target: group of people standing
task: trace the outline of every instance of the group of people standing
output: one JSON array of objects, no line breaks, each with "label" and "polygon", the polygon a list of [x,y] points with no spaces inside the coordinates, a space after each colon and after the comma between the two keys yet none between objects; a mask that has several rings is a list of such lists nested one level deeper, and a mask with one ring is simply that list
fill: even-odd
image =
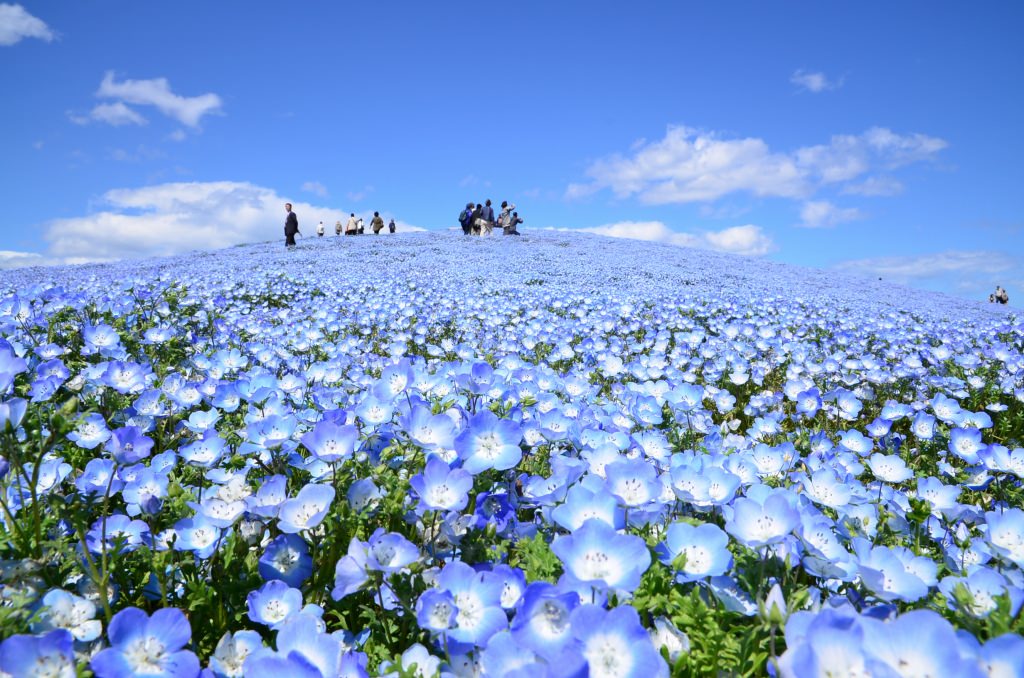
[{"label": "group of people standing", "polygon": [[459,215],[459,222],[465,235],[491,235],[496,224],[501,227],[504,235],[522,235],[517,231],[517,226],[524,221],[515,210],[516,206],[504,200],[501,205],[501,211],[496,222],[490,198],[483,204],[469,202]]},{"label": "group of people standing", "polygon": [[[285,203],[286,219],[284,227],[285,243],[287,248],[296,247],[295,236],[300,234],[297,216],[292,210],[292,203]],[[364,233],[363,220],[351,213],[344,230],[345,235],[356,235]],[[378,234],[386,227],[378,212],[374,212],[374,216],[371,220],[370,227],[374,234]],[[324,221],[320,221],[316,230],[318,237],[323,237],[325,233]],[[395,233],[397,229],[395,220],[391,219],[387,227],[389,233]],[[342,224],[340,220],[335,224],[335,235],[342,235]]]},{"label": "group of people standing", "polygon": [[989,295],[989,303],[1008,304],[1008,295],[1005,289],[998,285],[997,286],[995,292]]},{"label": "group of people standing", "polygon": [[[364,233],[363,218],[358,218],[354,213],[350,213],[350,217],[345,225],[344,230],[345,235],[356,235]],[[374,216],[371,220],[370,226],[373,233],[378,234],[385,228],[384,223],[378,212],[374,212]],[[389,233],[395,233],[397,229],[394,219],[391,219],[387,227]],[[343,230],[341,221],[340,220],[335,223],[335,232],[336,236],[341,234]],[[318,237],[324,236],[324,225],[322,221],[318,225],[317,231]]]}]

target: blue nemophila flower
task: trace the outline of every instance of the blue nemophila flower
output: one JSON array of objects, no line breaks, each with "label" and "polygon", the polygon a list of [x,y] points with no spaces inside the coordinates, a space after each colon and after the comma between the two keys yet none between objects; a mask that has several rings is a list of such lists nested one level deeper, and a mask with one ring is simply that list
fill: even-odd
[{"label": "blue nemophila flower", "polygon": [[587,662],[588,675],[594,678],[649,678],[668,676],[668,666],[655,648],[647,632],[641,624],[637,611],[628,605],[606,610],[594,605],[585,605],[574,610],[571,616],[572,633],[580,645],[579,651]]},{"label": "blue nemophila flower", "polygon": [[872,546],[869,541],[857,539],[855,543],[859,565],[859,572],[864,583],[876,596],[887,601],[895,601],[914,602],[924,597],[932,586],[936,585],[937,565],[929,558],[916,555],[907,549],[900,547]]},{"label": "blue nemophila flower", "polygon": [[431,457],[427,461],[422,472],[411,477],[409,483],[419,498],[419,508],[426,510],[439,510],[444,511],[461,510],[467,506],[469,498],[468,494],[473,484],[473,476],[464,469],[451,469],[449,465],[438,457]]},{"label": "blue nemophila flower", "polygon": [[242,630],[234,633],[227,632],[222,636],[209,660],[209,669],[215,678],[242,678],[244,662],[249,655],[263,647],[262,637],[256,631],[248,630]]},{"label": "blue nemophila flower", "polygon": [[437,583],[438,588],[450,592],[454,600],[457,612],[454,627],[448,632],[448,636],[457,642],[481,646],[495,633],[506,628],[508,624],[506,614],[501,605],[502,582],[490,572],[478,572],[468,565],[460,561],[453,561],[445,566],[438,576]]},{"label": "blue nemophila flower", "polygon": [[682,632],[667,617],[655,617],[654,622],[654,628],[648,630],[652,643],[658,652],[665,650],[669,661],[674,664],[682,654],[690,652],[690,640],[686,633]]},{"label": "blue nemophila flower", "polygon": [[280,475],[266,476],[256,494],[247,498],[247,507],[250,512],[265,518],[276,518],[281,505],[287,500],[287,477]]},{"label": "blue nemophila flower", "polygon": [[456,607],[452,593],[448,591],[431,588],[422,593],[416,603],[416,612],[417,622],[420,627],[435,634],[446,633],[455,626],[455,621],[458,611]]},{"label": "blue nemophila flower", "polygon": [[278,528],[284,533],[295,533],[317,527],[327,515],[336,492],[332,486],[320,484],[310,484],[303,487],[295,497],[282,503],[278,512]]},{"label": "blue nemophila flower", "polygon": [[741,543],[752,548],[756,548],[780,542],[795,529],[799,522],[799,513],[790,502],[785,491],[775,491],[759,502],[745,497],[736,499],[731,506],[732,513],[724,528]]},{"label": "blue nemophila flower", "polygon": [[258,569],[260,576],[267,580],[278,579],[295,588],[299,588],[313,572],[313,561],[310,555],[308,545],[302,538],[295,534],[284,534],[276,537],[267,545],[258,563]]},{"label": "blue nemophila flower", "polygon": [[374,482],[372,478],[364,478],[354,482],[350,485],[346,495],[347,500],[352,509],[358,512],[374,510],[385,494]]},{"label": "blue nemophila flower", "polygon": [[102,634],[102,622],[94,618],[96,614],[96,606],[92,601],[61,589],[51,589],[42,597],[40,613],[31,626],[33,632],[38,633],[59,629],[67,629],[77,642],[92,642]]},{"label": "blue nemophila flower", "polygon": [[126,426],[115,429],[105,444],[105,450],[110,453],[118,464],[127,465],[134,464],[149,456],[155,442],[143,433],[142,429],[136,426]]},{"label": "blue nemophila flower", "polygon": [[419,549],[411,542],[400,534],[392,532],[386,534],[383,528],[378,528],[371,536],[367,543],[368,550],[366,568],[382,572],[386,575],[393,574],[407,567],[418,560],[420,555]]},{"label": "blue nemophila flower", "polygon": [[77,674],[72,635],[64,629],[56,629],[40,636],[22,635],[13,635],[0,643],[0,675],[30,678],[74,678]]},{"label": "blue nemophila flower", "polygon": [[121,492],[123,498],[127,504],[126,511],[131,516],[135,516],[141,513],[156,514],[162,506],[162,499],[167,496],[169,483],[169,474],[155,471],[150,467],[142,467],[131,480],[126,481]]},{"label": "blue nemophila flower", "polygon": [[173,548],[178,551],[193,551],[199,559],[209,558],[217,548],[222,533],[221,529],[200,513],[192,517],[179,520],[174,526],[175,539]]},{"label": "blue nemophila flower", "polygon": [[149,368],[138,363],[115,360],[108,364],[101,378],[101,382],[122,394],[140,394],[146,387],[148,382],[152,377],[152,373]]},{"label": "blue nemophila flower", "polygon": [[8,425],[13,429],[17,429],[21,422],[27,410],[28,403],[23,399],[19,398],[13,398],[4,402],[0,402],[0,430],[4,430]]},{"label": "blue nemophila flower", "polygon": [[569,535],[556,537],[551,545],[551,550],[559,557],[567,573],[579,581],[602,588],[610,588],[629,594],[639,586],[641,576],[650,566],[651,556],[644,540],[637,536],[621,534],[601,520],[589,519],[578,529]]},{"label": "blue nemophila flower", "polygon": [[67,435],[68,439],[76,443],[77,446],[86,449],[92,449],[105,442],[112,436],[102,415],[94,413],[89,415],[82,420],[76,429]]},{"label": "blue nemophila flower", "polygon": [[1024,510],[1013,508],[1002,512],[993,511],[985,514],[987,529],[987,541],[996,553],[1020,567],[1024,567]]},{"label": "blue nemophila flower", "polygon": [[293,588],[283,581],[275,579],[266,583],[258,589],[249,593],[247,597],[248,618],[257,623],[265,625],[272,629],[278,629],[291,615],[298,614],[302,608],[302,594],[297,588]]},{"label": "blue nemophila flower", "polygon": [[625,525],[624,510],[615,496],[602,486],[592,490],[581,484],[576,484],[571,487],[567,493],[565,502],[555,507],[551,512],[551,517],[554,522],[567,530],[572,531],[578,529],[589,519],[593,518],[602,520],[615,529],[622,529]]},{"label": "blue nemophila flower", "polygon": [[369,556],[367,544],[353,537],[350,541],[347,554],[338,560],[335,569],[335,580],[331,595],[334,600],[339,600],[360,590],[366,585],[369,579],[367,568]]},{"label": "blue nemophila flower", "polygon": [[968,653],[964,652],[953,627],[934,611],[925,609],[908,611],[893,620],[884,622],[868,618],[863,619],[865,653],[883,662],[893,675],[908,676],[951,676],[972,675],[976,669],[976,664]]},{"label": "blue nemophila flower", "polygon": [[656,553],[661,561],[672,568],[676,573],[676,580],[682,583],[694,581],[707,577],[722,575],[731,567],[732,557],[727,547],[729,540],[728,535],[715,525],[706,523],[696,526],[686,523],[676,522],[668,527],[664,540],[656,547]]},{"label": "blue nemophila flower", "polygon": [[903,459],[895,455],[884,455],[880,453],[874,453],[868,460],[868,465],[875,477],[882,481],[896,484],[904,482],[915,476],[913,471],[909,469]]},{"label": "blue nemophila flower", "polygon": [[573,640],[570,623],[571,612],[579,605],[579,597],[575,592],[561,590],[548,582],[533,582],[526,587],[521,603],[511,624],[511,631],[517,643],[552,662],[565,655]]},{"label": "blue nemophila flower", "polygon": [[477,474],[488,469],[507,470],[517,465],[522,457],[522,451],[519,445],[522,439],[522,429],[517,422],[506,419],[499,419],[491,410],[483,410],[471,418],[467,429],[455,439],[454,447],[463,462],[463,468],[470,473]]},{"label": "blue nemophila flower", "polygon": [[978,650],[978,664],[984,676],[996,677],[1019,678],[1024,672],[1020,667],[1024,667],[1024,637],[1013,633],[1009,633],[990,640]]},{"label": "blue nemophila flower", "polygon": [[143,545],[149,545],[151,541],[151,535],[149,526],[141,520],[133,520],[122,514],[114,514],[108,517],[96,519],[86,536],[86,544],[91,553],[98,554],[105,550],[111,553],[123,551],[130,552]]},{"label": "blue nemophila flower", "polygon": [[501,676],[527,676],[547,673],[547,666],[539,662],[537,656],[529,650],[520,646],[508,631],[502,631],[491,637],[486,646],[480,654],[480,668],[484,675]]},{"label": "blue nemophila flower", "polygon": [[948,447],[949,451],[970,464],[975,464],[979,463],[979,452],[983,450],[985,446],[982,442],[982,436],[981,431],[974,429],[957,428],[950,430],[950,437]]},{"label": "blue nemophila flower", "polygon": [[313,430],[303,435],[301,439],[304,446],[321,461],[332,463],[352,456],[359,437],[358,429],[354,426],[338,424],[328,420],[317,423]]},{"label": "blue nemophila flower", "polygon": [[448,416],[444,414],[434,414],[430,408],[422,405],[415,405],[407,415],[403,416],[400,423],[404,432],[416,444],[428,449],[448,449],[453,447],[457,431],[455,422]]},{"label": "blue nemophila flower", "polygon": [[5,394],[11,386],[15,377],[19,374],[27,371],[28,366],[25,360],[17,355],[11,348],[0,347],[0,395]]},{"label": "blue nemophila flower", "polygon": [[922,411],[920,411],[915,416],[911,424],[911,431],[916,438],[923,440],[929,440],[933,438],[936,430],[936,418]]},{"label": "blue nemophila flower", "polygon": [[1007,594],[1010,599],[1010,615],[1015,616],[1024,601],[1024,591],[1008,583],[1005,577],[993,570],[983,567],[973,568],[967,577],[945,577],[939,583],[939,590],[946,596],[947,606],[952,610],[959,610],[974,617],[986,617],[997,608],[996,598]]},{"label": "blue nemophila flower", "polygon": [[641,458],[635,459],[619,459],[605,466],[606,485],[609,491],[618,498],[625,507],[639,507],[657,499],[661,493],[661,484],[658,478],[657,470],[650,464]]},{"label": "blue nemophila flower", "polygon": [[209,429],[201,438],[179,449],[178,454],[185,462],[202,468],[212,468],[219,462],[224,453],[226,446],[226,441],[213,429]]},{"label": "blue nemophila flower", "polygon": [[121,490],[124,484],[117,476],[114,462],[108,459],[94,458],[88,462],[82,473],[75,481],[75,485],[83,495],[96,495],[115,494]]},{"label": "blue nemophila flower", "polygon": [[191,627],[184,614],[178,608],[166,608],[158,610],[150,616],[138,608],[130,607],[117,613],[111,621],[108,630],[109,647],[96,654],[90,662],[90,667],[98,678],[128,678],[132,676],[142,675],[172,678],[193,678],[199,674],[200,668],[197,657],[190,651],[182,649],[190,641]]}]

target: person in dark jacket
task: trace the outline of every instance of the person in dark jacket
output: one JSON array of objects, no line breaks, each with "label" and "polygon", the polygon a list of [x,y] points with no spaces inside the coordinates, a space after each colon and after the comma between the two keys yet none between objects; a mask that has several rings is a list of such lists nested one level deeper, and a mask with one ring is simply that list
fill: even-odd
[{"label": "person in dark jacket", "polygon": [[393,234],[395,233],[397,229],[396,224],[394,219],[392,218],[389,223],[388,226],[389,233]]},{"label": "person in dark jacket", "polygon": [[518,224],[523,223],[523,219],[519,217],[518,212],[513,212],[509,224],[509,228],[505,232],[506,235],[514,235],[518,236],[522,234],[520,234],[517,229]]},{"label": "person in dark jacket", "polygon": [[293,211],[291,203],[286,203],[285,207],[287,215],[284,227],[284,232],[286,239],[286,248],[296,247],[295,235],[299,233],[299,229],[297,217]]},{"label": "person in dark jacket", "polygon": [[474,204],[470,201],[460,213],[459,222],[465,235],[470,235],[472,232],[472,223],[474,208]]},{"label": "person in dark jacket", "polygon": [[478,236],[481,232],[483,210],[483,206],[478,203],[473,210],[470,221],[471,225],[471,233]]},{"label": "person in dark jacket", "polygon": [[495,220],[493,209],[491,205],[491,200],[487,199],[481,215],[481,217],[484,221],[481,234],[486,235],[490,235],[493,229]]}]

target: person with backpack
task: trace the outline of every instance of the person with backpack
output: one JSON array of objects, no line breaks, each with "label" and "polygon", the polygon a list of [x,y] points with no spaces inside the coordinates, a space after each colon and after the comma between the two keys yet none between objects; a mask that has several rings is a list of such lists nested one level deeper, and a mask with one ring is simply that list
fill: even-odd
[{"label": "person with backpack", "polygon": [[384,227],[383,219],[379,215],[375,210],[373,218],[371,221],[371,227],[374,234],[377,236]]},{"label": "person with backpack", "polygon": [[284,232],[286,240],[285,244],[288,249],[296,247],[295,235],[300,233],[298,223],[297,217],[293,211],[291,203],[285,203],[286,219],[284,227]]},{"label": "person with backpack", "polygon": [[498,220],[498,224],[502,229],[504,234],[508,235],[511,227],[512,215],[513,210],[517,207],[514,204],[510,205],[507,201],[503,201],[501,205],[501,211]]},{"label": "person with backpack", "polygon": [[466,206],[460,213],[458,221],[465,235],[470,235],[472,232],[473,225],[472,225],[474,205],[471,201]]},{"label": "person with backpack", "polygon": [[480,236],[484,222],[483,217],[483,206],[477,202],[471,216],[471,234]]},{"label": "person with backpack", "polygon": [[392,218],[389,223],[388,226],[389,233],[393,234],[395,233],[397,229],[396,224],[394,219]]}]

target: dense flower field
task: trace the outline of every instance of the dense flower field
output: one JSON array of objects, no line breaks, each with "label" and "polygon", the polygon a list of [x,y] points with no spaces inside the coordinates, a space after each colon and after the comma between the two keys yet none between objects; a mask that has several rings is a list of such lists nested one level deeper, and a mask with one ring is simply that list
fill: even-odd
[{"label": "dense flower field", "polygon": [[1024,670],[1024,490],[1024,325],[1001,309],[877,282],[669,246],[556,233],[487,240],[444,233],[310,240],[288,253],[277,242],[179,258],[0,273],[0,671],[11,675],[190,676],[511,675],[515,676],[814,675],[1020,676]]}]

